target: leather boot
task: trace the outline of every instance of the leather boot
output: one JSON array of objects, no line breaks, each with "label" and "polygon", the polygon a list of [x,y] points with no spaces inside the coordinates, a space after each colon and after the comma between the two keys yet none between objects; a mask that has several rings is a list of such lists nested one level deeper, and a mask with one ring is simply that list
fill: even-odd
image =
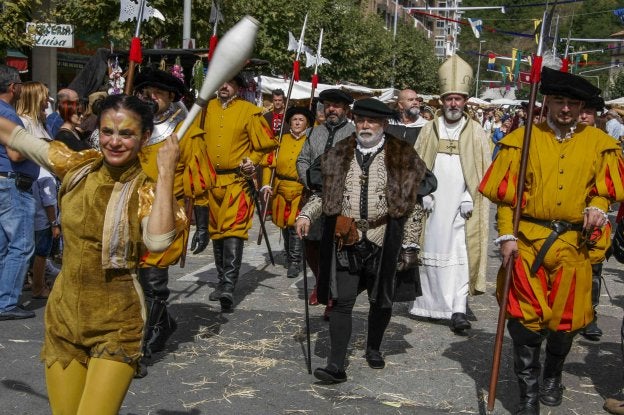
[{"label": "leather boot", "polygon": [[288,228],[289,245],[288,243],[289,266],[287,272],[287,278],[296,278],[300,273],[302,269],[302,240],[298,238],[294,228]]},{"label": "leather boot", "polygon": [[214,290],[210,293],[209,298],[210,301],[218,301],[221,295],[223,288],[224,281],[223,280],[223,240],[213,240],[213,253],[214,257],[215,265],[218,275],[218,281],[217,285]]},{"label": "leather boot", "polygon": [[223,311],[231,311],[233,304],[233,294],[238,278],[242,259],[244,240],[236,237],[230,237],[223,240],[223,288],[219,300]]},{"label": "leather boot", "polygon": [[541,344],[543,337],[540,333],[534,332],[526,328],[517,319],[510,319],[508,323],[508,330],[513,341],[514,374],[516,374],[520,391],[520,401],[516,410],[515,415],[539,415],[540,411],[539,400],[539,378],[541,367],[539,358],[540,354]]},{"label": "leather boot", "polygon": [[288,228],[282,228],[281,231],[281,235],[283,240],[284,246],[284,250],[285,266],[287,269],[290,265],[291,258],[290,257],[290,239],[289,235]]},{"label": "leather boot", "polygon": [[566,358],[571,348],[575,333],[563,332],[550,332],[547,339],[546,356],[544,367],[542,387],[540,389],[540,402],[545,405],[550,406],[557,406],[561,404],[564,387],[561,382],[563,366]]},{"label": "leather boot", "polygon": [[168,278],[168,268],[162,268],[150,267],[139,269],[139,280],[144,291],[147,309],[147,321],[143,344],[144,346],[143,354],[149,358],[154,353],[164,350],[167,339],[170,337],[177,328],[177,324],[167,311],[167,300],[170,292],[167,286]]},{"label": "leather boot", "polygon": [[592,264],[592,304],[594,311],[594,319],[579,333],[589,340],[594,341],[599,341],[603,333],[597,324],[597,314],[596,309],[599,304],[602,280],[601,276],[603,264],[600,263],[596,264]]},{"label": "leather boot", "polygon": [[193,206],[195,221],[196,229],[193,236],[191,246],[190,248],[194,255],[203,252],[206,248],[209,242],[208,230],[208,226],[209,208],[206,206]]},{"label": "leather boot", "polygon": [[311,270],[315,278],[315,285],[311,294],[309,298],[309,305],[318,305],[319,303],[317,293],[317,287],[319,278],[318,273],[318,262],[319,262],[317,258],[319,255],[318,241],[312,241],[307,239],[302,241],[305,245],[306,255],[306,264],[303,264],[303,266],[308,266]]}]

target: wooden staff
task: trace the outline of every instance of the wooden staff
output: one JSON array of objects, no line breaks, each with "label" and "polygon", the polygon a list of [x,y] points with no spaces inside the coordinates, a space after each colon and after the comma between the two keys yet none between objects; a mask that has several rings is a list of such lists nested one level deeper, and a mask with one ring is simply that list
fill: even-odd
[{"label": "wooden staff", "polygon": [[137,25],[135,31],[134,37],[132,38],[129,53],[129,66],[126,78],[124,93],[131,96],[133,87],[135,70],[137,64],[141,64],[142,60],[142,55],[140,37],[140,33],[146,0],[139,0],[139,10],[137,18]]},{"label": "wooden staff", "polygon": [[[513,230],[513,235],[517,237],[522,210],[522,197],[524,190],[526,173],[533,120],[533,115],[541,73],[543,42],[548,13],[545,9],[543,17],[542,24],[536,57],[533,61],[533,66],[531,72],[531,86],[527,121],[524,133],[520,167],[517,181],[516,204],[514,209]],[[502,293],[499,302],[499,313],[493,355],[488,397],[487,408],[489,412],[493,411],[495,403],[497,385],[500,367],[500,362],[505,328],[506,312],[511,281],[514,259],[515,258],[511,257],[505,268],[505,276]]]}]

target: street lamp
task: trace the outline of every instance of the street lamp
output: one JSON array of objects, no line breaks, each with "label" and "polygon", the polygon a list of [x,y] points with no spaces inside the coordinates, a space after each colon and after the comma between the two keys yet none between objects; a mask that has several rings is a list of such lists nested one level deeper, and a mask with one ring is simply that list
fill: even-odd
[{"label": "street lamp", "polygon": [[478,99],[479,89],[479,78],[480,70],[481,58],[482,44],[486,42],[485,40],[480,40],[479,43],[478,59],[478,63],[476,77],[476,88],[475,95]]}]

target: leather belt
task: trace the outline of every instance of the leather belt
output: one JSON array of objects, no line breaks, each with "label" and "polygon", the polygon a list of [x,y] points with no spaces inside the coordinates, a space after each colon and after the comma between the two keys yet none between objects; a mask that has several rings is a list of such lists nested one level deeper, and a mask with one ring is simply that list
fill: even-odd
[{"label": "leather belt", "polygon": [[579,232],[583,230],[583,226],[581,223],[575,224],[570,222],[559,220],[541,220],[526,216],[522,216],[520,219],[528,222],[534,223],[552,230],[540,249],[530,270],[532,274],[536,274],[548,251],[559,235],[560,235],[569,231],[575,231]]},{"label": "leather belt", "polygon": [[295,181],[299,181],[299,179],[298,177],[292,178],[294,177],[288,177],[283,175],[277,174],[276,173],[276,177],[280,180]]},{"label": "leather belt", "polygon": [[455,140],[440,139],[439,141],[438,148],[438,152],[455,155],[459,155],[459,141]]},{"label": "leather belt", "polygon": [[227,174],[236,174],[240,173],[240,171],[237,167],[236,169],[226,169],[222,170],[218,169],[215,170],[216,174],[224,175]]},{"label": "leather belt", "polygon": [[14,172],[0,172],[0,177],[9,178],[14,178],[18,175]]},{"label": "leather belt", "polygon": [[355,225],[358,230],[362,232],[366,232],[370,230],[374,229],[386,224],[388,220],[388,215],[383,216],[373,220],[361,219],[355,220]]}]

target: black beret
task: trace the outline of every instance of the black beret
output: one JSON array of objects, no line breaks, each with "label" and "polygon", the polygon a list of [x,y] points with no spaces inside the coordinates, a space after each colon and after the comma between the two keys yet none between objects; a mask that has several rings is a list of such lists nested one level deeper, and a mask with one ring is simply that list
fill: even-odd
[{"label": "black beret", "polygon": [[149,86],[174,93],[174,101],[178,101],[183,97],[186,92],[186,89],[183,82],[178,78],[167,72],[160,70],[148,68],[139,73],[136,78],[134,90],[139,91],[144,88]]},{"label": "black beret", "polygon": [[334,89],[327,89],[322,91],[319,95],[319,100],[323,102],[327,100],[333,102],[343,102],[347,104],[351,104],[354,100],[350,95],[339,89],[332,88]]},{"label": "black beret", "polygon": [[288,124],[290,123],[290,119],[296,114],[300,114],[305,116],[308,122],[309,127],[313,125],[315,118],[311,111],[307,108],[305,107],[299,107],[295,106],[288,109],[285,115],[285,119]]},{"label": "black beret", "polygon": [[376,99],[372,98],[366,98],[355,101],[353,108],[352,113],[356,115],[369,117],[374,118],[391,118],[395,116],[396,112],[389,107],[384,103]]},{"label": "black beret", "polygon": [[569,73],[556,70],[547,67],[543,67],[541,75],[541,79],[540,92],[544,95],[557,95],[585,101],[600,94],[601,90],[582,77]]},{"label": "black beret", "polygon": [[605,107],[605,102],[603,98],[599,96],[595,96],[585,101],[585,108],[595,109],[597,111],[603,111]]}]

